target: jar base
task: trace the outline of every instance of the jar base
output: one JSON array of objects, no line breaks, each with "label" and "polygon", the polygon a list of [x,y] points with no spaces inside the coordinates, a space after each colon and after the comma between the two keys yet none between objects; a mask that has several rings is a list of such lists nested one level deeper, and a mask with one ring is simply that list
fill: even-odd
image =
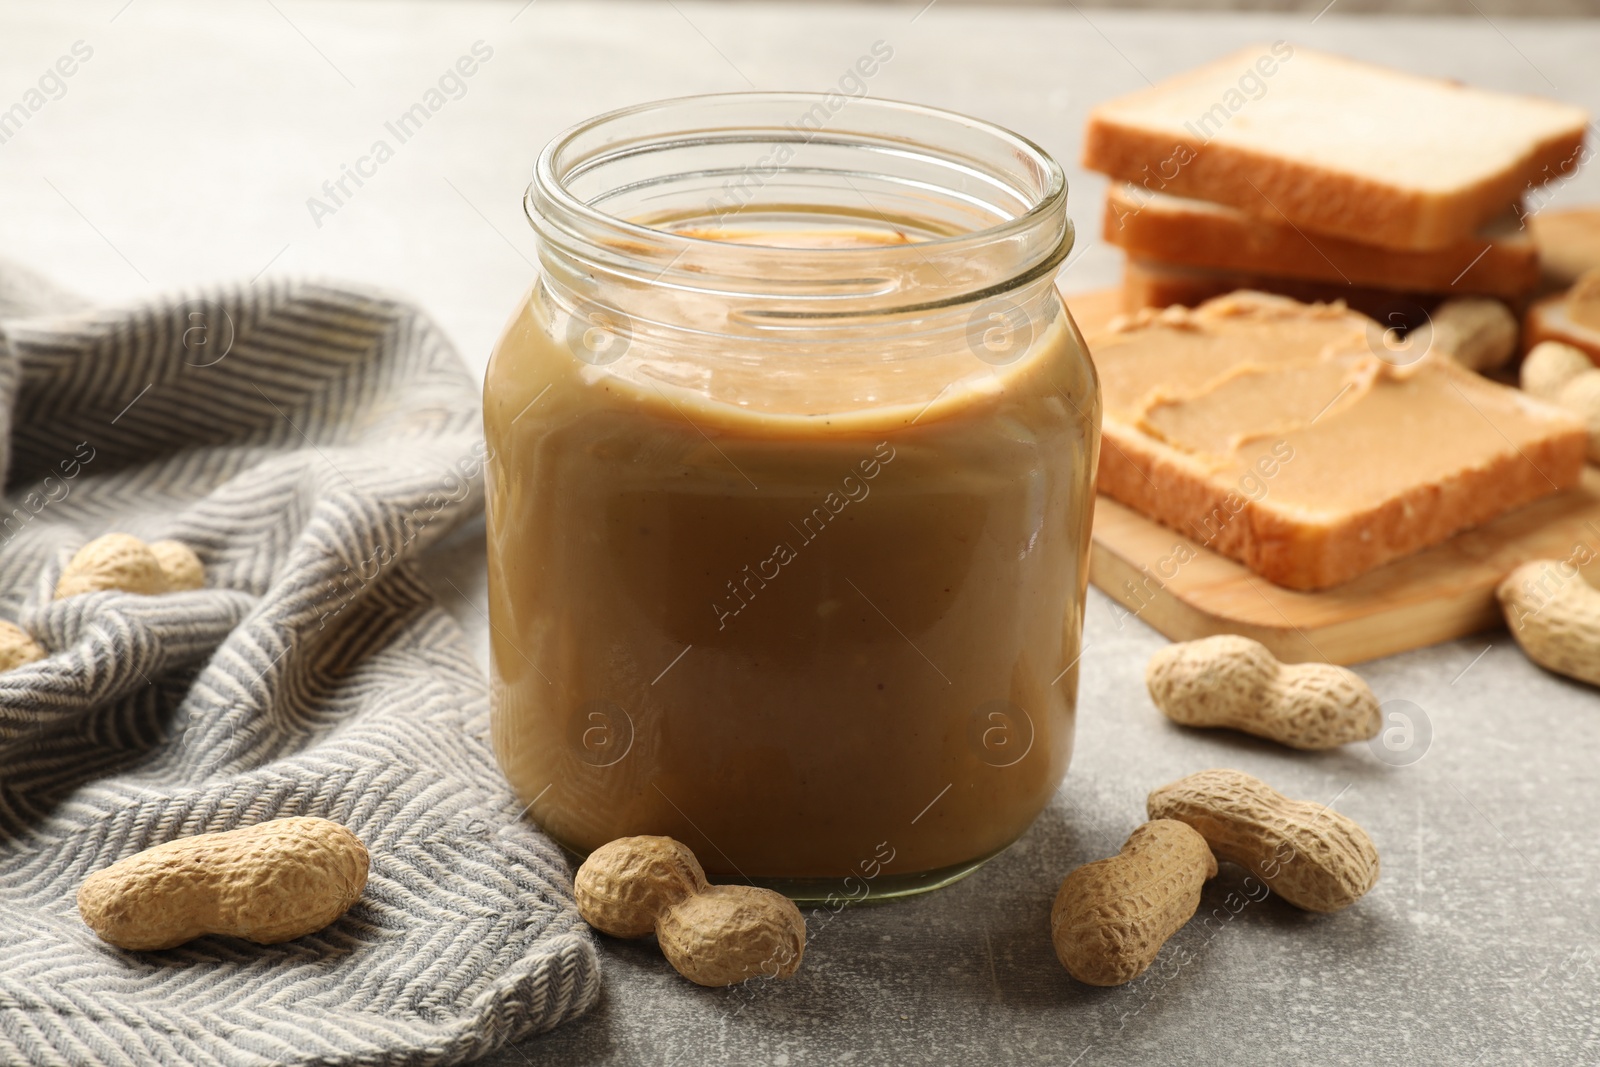
[{"label": "jar base", "polygon": [[[718,884],[742,882],[778,892],[800,905],[840,906],[849,904],[876,903],[911,897],[941,889],[962,880],[1009,847],[1009,843],[975,859],[928,871],[898,875],[882,874],[875,878],[856,876],[806,878],[802,877],[753,877],[746,879],[712,876]],[[549,835],[567,856],[575,873],[589,852],[574,847]]]},{"label": "jar base", "polygon": [[930,871],[900,875],[883,874],[873,880],[858,876],[838,878],[750,878],[751,884],[777,891],[798,904],[805,905],[837,906],[845,904],[878,903],[920,895],[949,886],[967,877],[999,853],[1002,849],[970,861]]}]

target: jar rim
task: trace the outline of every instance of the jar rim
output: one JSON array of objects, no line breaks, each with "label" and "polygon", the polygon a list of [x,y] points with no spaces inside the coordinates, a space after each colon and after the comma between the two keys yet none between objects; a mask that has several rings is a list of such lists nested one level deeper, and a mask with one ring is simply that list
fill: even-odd
[{"label": "jar rim", "polygon": [[[997,124],[928,105],[866,96],[849,96],[825,114],[838,121],[814,128],[779,122],[783,114],[808,115],[842,94],[803,92],[740,92],[684,96],[635,104],[586,119],[552,138],[540,152],[524,201],[524,211],[546,249],[586,265],[609,256],[631,260],[616,267],[619,274],[651,275],[669,284],[678,279],[702,288],[718,272],[715,258],[729,243],[613,214],[573,191],[570,184],[630,156],[653,151],[758,141],[877,151],[883,161],[898,156],[937,163],[1008,202],[1004,210],[970,192],[965,197],[999,219],[944,235],[936,234],[901,244],[821,248],[742,243],[740,255],[763,264],[764,278],[779,286],[800,276],[814,280],[832,267],[839,278],[858,277],[860,265],[902,261],[971,263],[980,251],[1004,244],[1018,250],[1016,261],[995,267],[991,276],[958,292],[898,305],[898,312],[946,307],[1003,293],[1055,272],[1071,251],[1075,233],[1066,212],[1067,182],[1061,166],[1037,143]],[[777,301],[789,307],[800,299],[803,316],[851,314],[855,310],[830,293],[826,310],[789,289]],[[955,196],[954,189],[933,186],[935,191]],[[925,138],[905,134],[906,129],[922,131]]]},{"label": "jar rim", "polygon": [[[564,183],[567,175],[556,173],[556,159],[581,136],[630,117],[698,105],[747,100],[777,104],[784,101],[820,103],[837,94],[788,91],[746,91],[688,95],[643,102],[604,112],[568,127],[547,142],[538,157],[526,207],[531,212],[535,185],[545,200],[598,227],[618,230],[619,235],[634,237],[667,237],[688,243],[718,243],[711,239],[693,236],[633,222],[594,208],[570,192]],[[1027,211],[984,229],[916,242],[923,248],[975,240],[990,241],[1028,228],[1067,197],[1067,184],[1064,171],[1056,160],[1034,141],[1001,125],[946,109],[905,101],[873,97],[851,98],[850,107],[866,106],[955,123],[980,131],[1026,154],[1048,177],[1048,184]],[[783,247],[783,251],[796,253],[841,252],[882,252],[876,247],[825,249]]]}]

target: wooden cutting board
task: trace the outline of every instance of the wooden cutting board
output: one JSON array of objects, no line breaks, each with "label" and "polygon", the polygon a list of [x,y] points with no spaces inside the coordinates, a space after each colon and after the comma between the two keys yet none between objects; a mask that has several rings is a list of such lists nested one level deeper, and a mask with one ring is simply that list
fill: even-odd
[{"label": "wooden cutting board", "polygon": [[[1089,579],[1131,614],[1176,641],[1223,633],[1236,633],[1258,639],[1285,661],[1320,660],[1344,665],[1422,647],[1504,624],[1493,590],[1502,578],[1520,563],[1539,558],[1567,559],[1579,544],[1600,556],[1600,471],[1589,467],[1578,489],[1532,504],[1418,554],[1394,562],[1330,590],[1308,593],[1279,588],[1237,563],[1103,496],[1097,498]],[[1115,289],[1067,297],[1080,328],[1087,334],[1119,311]]]},{"label": "wooden cutting board", "polygon": [[[1416,555],[1396,561],[1333,589],[1310,593],[1282,589],[1229,560],[1101,495],[1096,504],[1089,580],[1123,605],[1123,609],[1174,640],[1188,640],[1220,633],[1237,633],[1259,640],[1285,661],[1318,660],[1346,665],[1429,645],[1504,624],[1493,589],[1516,565],[1537,558],[1568,559],[1577,544],[1600,556],[1600,470],[1587,468],[1581,488],[1525,507]],[[1178,545],[1187,546],[1195,555],[1179,566]]]}]

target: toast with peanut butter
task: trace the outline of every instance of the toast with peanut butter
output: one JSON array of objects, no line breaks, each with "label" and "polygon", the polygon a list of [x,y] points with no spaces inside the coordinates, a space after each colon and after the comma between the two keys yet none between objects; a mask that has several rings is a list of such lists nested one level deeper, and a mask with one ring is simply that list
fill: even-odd
[{"label": "toast with peanut butter", "polygon": [[1098,490],[1285,587],[1306,590],[1328,588],[1526,504],[1577,485],[1585,460],[1586,432],[1574,417],[1465,369],[1443,355],[1397,347],[1375,322],[1339,304],[1307,304],[1261,293],[1238,292],[1189,309],[1147,310],[1119,318],[1088,338],[1103,388],[1104,428]]}]

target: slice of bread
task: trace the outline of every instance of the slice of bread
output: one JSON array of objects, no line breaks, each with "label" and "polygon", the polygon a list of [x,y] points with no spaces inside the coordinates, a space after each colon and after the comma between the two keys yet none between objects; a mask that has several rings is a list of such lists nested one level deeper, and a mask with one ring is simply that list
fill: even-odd
[{"label": "slice of bread", "polygon": [[1434,251],[1393,250],[1329,235],[1312,235],[1282,222],[1267,221],[1226,205],[1144,191],[1143,187],[1115,182],[1108,191],[1102,236],[1132,257],[1183,266],[1248,272],[1366,288],[1500,297],[1514,300],[1527,296],[1539,282],[1539,257],[1534,241],[1513,213],[1502,214],[1468,240]]},{"label": "slice of bread", "polygon": [[1339,304],[1314,306],[1260,293],[1235,293],[1192,309],[1172,308],[1122,317],[1087,339],[1101,378],[1104,409],[1098,490],[1285,587],[1308,590],[1330,587],[1542,497],[1577,485],[1584,465],[1587,437],[1583,424],[1565,412],[1431,354],[1399,367],[1375,356],[1377,324]]},{"label": "slice of bread", "polygon": [[1568,290],[1547,297],[1537,302],[1529,309],[1523,324],[1522,343],[1525,353],[1544,341],[1558,341],[1575,347],[1586,353],[1596,364],[1600,364],[1600,265],[1583,272]]},{"label": "slice of bread", "polygon": [[1126,312],[1179,305],[1192,308],[1212,299],[1241,289],[1283,295],[1307,303],[1330,303],[1341,301],[1352,309],[1388,325],[1418,325],[1444,298],[1441,294],[1403,292],[1239,271],[1224,271],[1171,265],[1130,258],[1125,261],[1123,273],[1123,307]]},{"label": "slice of bread", "polygon": [[1543,211],[1526,215],[1526,222],[1538,249],[1544,288],[1552,290],[1569,288],[1584,272],[1600,267],[1600,207],[1591,206],[1570,209]]},{"label": "slice of bread", "polygon": [[1154,191],[1229,204],[1261,218],[1394,249],[1439,250],[1468,239],[1480,226],[1508,208],[1527,190],[1570,171],[1579,163],[1588,116],[1582,108],[1536,98],[1484,91],[1279,43],[1241,50],[1194,70],[1097,106],[1089,114],[1083,165]]}]

